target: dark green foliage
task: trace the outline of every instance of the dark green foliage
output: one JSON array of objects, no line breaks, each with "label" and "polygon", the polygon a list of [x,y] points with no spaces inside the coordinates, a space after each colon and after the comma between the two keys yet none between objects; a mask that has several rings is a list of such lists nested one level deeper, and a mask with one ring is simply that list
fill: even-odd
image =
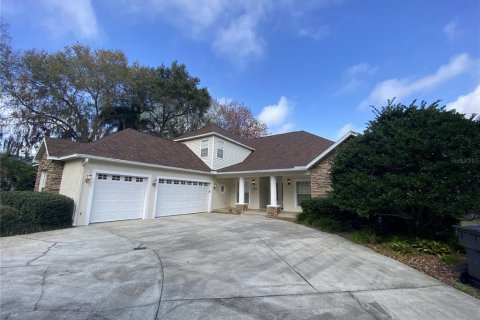
[{"label": "dark green foliage", "polygon": [[417,239],[406,239],[399,237],[394,237],[385,244],[393,251],[399,254],[405,255],[410,254],[415,252],[428,254],[433,255],[440,257],[446,261],[447,260],[451,261],[454,260],[454,252],[448,244],[442,242],[416,238]]},{"label": "dark green foliage", "polygon": [[364,244],[374,244],[379,243],[380,239],[372,228],[364,228],[362,229],[353,231],[348,237],[351,240],[357,243]]},{"label": "dark green foliage", "polygon": [[302,212],[297,217],[298,222],[314,227],[323,231],[334,232],[344,231],[350,229],[353,223],[360,219],[355,214],[341,209],[337,206],[335,206],[331,198],[327,197],[322,197],[318,198],[304,199],[301,204],[302,208]]},{"label": "dark green foliage", "polygon": [[13,190],[20,191],[33,191],[35,185],[36,173],[36,168],[29,164],[21,160],[17,157],[7,154],[0,154],[0,190],[7,191]]},{"label": "dark green foliage", "polygon": [[453,111],[446,111],[436,103],[428,105],[423,101],[418,107],[415,102],[408,106],[390,103],[376,112],[376,118],[370,122],[364,134],[352,140],[338,150],[332,169],[333,198],[336,204],[343,209],[355,212],[364,217],[378,216],[399,218],[409,233],[437,237],[439,233],[451,233],[451,226],[461,216],[470,210],[480,210],[480,140],[480,123],[467,119],[462,115]]},{"label": "dark green foliage", "polygon": [[49,230],[70,227],[72,223],[72,217],[74,206],[73,200],[65,196],[56,194],[22,191],[16,192],[0,192],[2,206],[1,217],[1,236]]}]

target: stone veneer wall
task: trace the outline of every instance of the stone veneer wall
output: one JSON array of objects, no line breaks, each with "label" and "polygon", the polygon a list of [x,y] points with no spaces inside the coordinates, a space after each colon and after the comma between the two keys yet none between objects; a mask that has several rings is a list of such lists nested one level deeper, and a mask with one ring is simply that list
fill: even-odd
[{"label": "stone veneer wall", "polygon": [[311,197],[318,197],[325,196],[331,189],[331,178],[330,173],[331,167],[331,163],[335,154],[336,153],[332,153],[310,169],[311,185]]},{"label": "stone veneer wall", "polygon": [[35,187],[34,191],[39,191],[39,186],[40,182],[41,172],[47,172],[48,174],[46,183],[45,188],[41,191],[59,194],[64,165],[63,161],[49,160],[48,161],[46,153],[44,153],[39,163],[36,178]]}]

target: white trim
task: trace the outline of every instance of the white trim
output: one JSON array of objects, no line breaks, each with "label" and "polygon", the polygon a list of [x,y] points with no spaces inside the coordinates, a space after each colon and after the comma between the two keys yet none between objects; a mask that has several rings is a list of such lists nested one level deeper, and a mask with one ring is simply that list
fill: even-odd
[{"label": "white trim", "polygon": [[[300,208],[302,207],[298,205],[297,192],[297,182],[310,182],[310,189],[312,186],[311,179],[309,180],[304,178],[300,178],[298,179],[294,179],[294,208]],[[311,196],[311,191],[310,194]]]},{"label": "white trim", "polygon": [[306,166],[307,169],[309,169],[318,162],[325,157],[333,150],[350,137],[354,137],[359,135],[358,134],[352,131],[350,131],[347,133],[338,140],[327,149],[318,156],[308,164]]},{"label": "white trim", "polygon": [[[250,181],[245,181],[244,179],[244,184],[248,184],[248,200],[250,201],[242,203],[236,201],[238,196],[238,201],[240,200],[239,193],[239,188],[240,182],[239,180],[235,180],[235,204],[239,204],[240,205],[245,204],[249,205],[250,204],[251,194],[251,190]],[[245,194],[245,190],[244,188],[244,192]]]},{"label": "white trim", "polygon": [[229,138],[221,134],[214,132],[210,132],[208,133],[202,134],[184,138],[176,139],[175,139],[172,141],[179,142],[184,141],[191,140],[207,136],[215,135],[221,138],[229,141],[236,144],[248,149],[252,150],[256,150],[255,149],[239,142],[231,138]]},{"label": "white trim", "polygon": [[[93,199],[93,194],[95,186],[97,180],[96,178],[98,173],[103,173],[115,175],[132,176],[146,178],[147,180],[147,187],[145,191],[144,205],[143,210],[142,219],[146,219],[147,215],[148,207],[149,194],[151,191],[151,186],[152,176],[145,174],[139,174],[130,172],[93,169],[91,172],[92,177],[91,184],[89,192],[89,196],[87,204],[86,221],[85,220],[86,225],[89,225]],[[129,219],[115,219],[113,220],[108,220],[110,221],[131,220]]]},{"label": "white trim", "polygon": [[157,168],[171,170],[176,171],[180,171],[192,173],[198,173],[208,175],[212,173],[208,171],[203,171],[191,169],[186,169],[182,168],[151,164],[140,162],[126,160],[116,159],[104,157],[94,156],[83,154],[73,154],[68,156],[57,158],[59,157],[50,157],[47,159],[56,160],[63,160],[61,161],[69,160],[77,158],[88,158],[92,160],[96,160],[103,161],[118,163],[134,165],[146,167]]},{"label": "white trim", "polygon": [[38,154],[41,150],[43,145],[44,147],[45,145],[45,151],[47,154],[47,160],[49,157],[47,145],[45,139],[45,137],[44,137],[40,146],[37,152],[34,157],[32,162],[35,163],[39,163],[39,159],[37,159]]},{"label": "white trim", "polygon": [[280,169],[253,170],[247,171],[220,172],[216,170],[207,171],[203,171],[191,169],[186,169],[182,168],[151,164],[139,162],[102,157],[88,155],[86,154],[72,154],[72,155],[61,157],[48,157],[48,160],[59,160],[63,161],[78,158],[88,158],[94,160],[134,165],[153,168],[157,168],[175,171],[179,171],[193,173],[201,174],[209,176],[212,175],[227,175],[246,174],[269,173],[276,172],[280,173],[285,172],[300,172],[309,170],[305,166],[299,167]]},{"label": "white trim", "polygon": [[250,174],[269,173],[276,173],[274,172],[280,173],[277,175],[281,175],[281,173],[286,172],[304,172],[309,170],[305,167],[294,167],[296,168],[276,169],[257,170],[243,171],[238,171],[224,172],[212,171],[211,173],[214,175],[233,175]]}]

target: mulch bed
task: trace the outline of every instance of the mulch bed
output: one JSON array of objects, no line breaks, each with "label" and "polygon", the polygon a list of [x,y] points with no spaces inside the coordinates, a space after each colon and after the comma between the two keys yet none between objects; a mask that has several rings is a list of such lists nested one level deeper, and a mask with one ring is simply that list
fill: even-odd
[{"label": "mulch bed", "polygon": [[430,254],[418,253],[406,255],[400,255],[393,252],[384,245],[382,244],[364,244],[375,251],[399,261],[441,281],[446,284],[456,288],[480,300],[480,290],[471,286],[460,283],[459,276],[461,272],[467,269],[467,257],[463,254],[459,254],[459,261],[456,265],[448,264],[439,257]]}]

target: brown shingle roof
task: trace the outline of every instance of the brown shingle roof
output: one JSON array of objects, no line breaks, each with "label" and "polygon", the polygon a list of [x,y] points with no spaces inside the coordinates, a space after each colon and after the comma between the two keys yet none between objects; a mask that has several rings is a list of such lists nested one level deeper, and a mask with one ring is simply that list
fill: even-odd
[{"label": "brown shingle roof", "polygon": [[[184,144],[156,137],[131,129],[127,129],[122,131],[114,133],[94,142],[84,144],[80,147],[71,148],[68,152],[63,152],[62,156],[78,153],[79,154],[122,160],[158,165],[210,172],[209,167],[199,158]],[[47,147],[50,153],[50,144],[54,141],[50,138],[47,142]]]},{"label": "brown shingle roof", "polygon": [[215,124],[210,124],[201,128],[187,133],[174,139],[176,141],[185,139],[201,135],[212,133],[216,133],[238,142],[252,148],[251,139],[244,139],[239,136],[228,131]]},{"label": "brown shingle roof", "polygon": [[318,136],[303,131],[294,132],[251,139],[250,143],[255,149],[243,162],[217,170],[221,172],[250,171],[256,170],[285,169],[293,168],[299,166],[305,166],[333,144],[334,142]]},{"label": "brown shingle roof", "polygon": [[[58,157],[79,154],[151,164],[210,172],[210,168],[183,143],[162,139],[130,129],[126,129],[103,138],[97,141],[86,144],[57,139],[45,138],[49,155]],[[220,172],[231,172],[278,169],[289,169],[300,166],[305,166],[332,145],[331,141],[304,131],[300,131],[247,140],[248,145],[255,149],[243,162],[218,170]],[[205,129],[202,133],[211,133],[210,129]],[[196,135],[203,134],[196,131]],[[226,136],[223,132],[216,132]]]},{"label": "brown shingle roof", "polygon": [[77,150],[82,147],[86,145],[85,144],[78,142],[74,142],[66,140],[60,139],[54,139],[49,137],[45,137],[45,143],[46,141],[49,156],[60,157],[69,154],[75,153],[75,150]]}]

